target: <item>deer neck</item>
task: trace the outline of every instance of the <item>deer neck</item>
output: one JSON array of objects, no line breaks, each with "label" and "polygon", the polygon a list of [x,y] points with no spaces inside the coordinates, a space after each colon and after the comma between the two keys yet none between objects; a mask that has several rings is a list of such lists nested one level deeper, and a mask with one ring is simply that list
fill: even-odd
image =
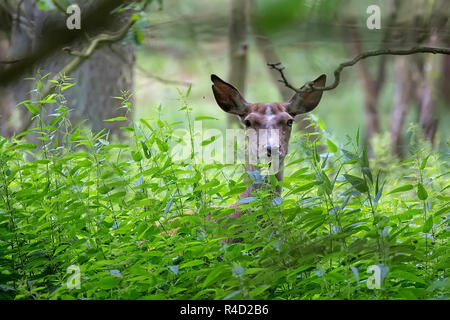
[{"label": "deer neck", "polygon": [[[241,194],[240,199],[250,197],[254,191],[261,188],[263,184],[268,183],[267,176],[263,177],[261,181],[255,181],[256,173],[261,173],[261,168],[247,163],[245,167],[247,174],[243,181],[252,180],[254,182],[246,187],[246,191]],[[283,181],[284,177],[284,158],[280,158],[279,163],[280,170],[274,175],[278,181]],[[281,195],[282,187],[277,185],[276,190],[277,197]]]}]

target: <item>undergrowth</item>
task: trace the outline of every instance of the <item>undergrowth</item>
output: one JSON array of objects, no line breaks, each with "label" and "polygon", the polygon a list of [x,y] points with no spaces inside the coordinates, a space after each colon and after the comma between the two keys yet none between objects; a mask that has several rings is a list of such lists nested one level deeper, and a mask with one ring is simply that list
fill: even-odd
[{"label": "undergrowth", "polygon": [[[334,143],[320,119],[320,137],[311,145],[306,138],[292,140],[283,183],[271,178],[251,197],[239,200],[239,195],[249,183],[265,180],[255,171],[249,181],[243,165],[234,165],[194,163],[195,153],[183,161],[174,162],[170,151],[180,138],[174,133],[180,124],[165,122],[162,117],[152,120],[142,119],[123,129],[130,139],[117,143],[104,131],[94,134],[82,126],[72,127],[66,116],[68,112],[63,94],[72,84],[61,82],[56,94],[22,103],[38,119],[36,127],[10,139],[0,138],[0,298],[5,299],[448,299],[450,294],[449,197],[448,161],[428,150],[419,138],[407,161],[390,163],[391,171],[376,166],[368,158],[365,146],[360,144],[359,133],[340,144]],[[179,111],[185,115],[185,127],[193,134],[193,121],[187,93],[180,93]],[[241,219],[225,218],[235,210],[226,206],[238,201],[245,214]],[[124,108],[131,109],[130,95],[125,92],[120,98]],[[241,238],[241,242],[223,243],[231,235]],[[284,188],[280,198],[273,191],[277,183]],[[36,145],[28,142],[26,136],[35,136]],[[52,110],[50,117],[43,117],[44,110]],[[205,115],[197,121],[213,121]],[[215,139],[203,140],[203,145],[213,143]],[[107,121],[123,121],[121,117]]]}]

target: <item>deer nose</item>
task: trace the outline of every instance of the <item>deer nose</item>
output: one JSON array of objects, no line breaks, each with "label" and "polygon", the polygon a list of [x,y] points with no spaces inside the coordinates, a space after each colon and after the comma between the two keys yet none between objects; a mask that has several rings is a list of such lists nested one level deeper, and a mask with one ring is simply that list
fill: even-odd
[{"label": "deer nose", "polygon": [[278,151],[279,153],[280,147],[279,145],[265,145],[264,147],[266,150],[268,158],[269,157],[271,157],[273,151],[277,152]]}]

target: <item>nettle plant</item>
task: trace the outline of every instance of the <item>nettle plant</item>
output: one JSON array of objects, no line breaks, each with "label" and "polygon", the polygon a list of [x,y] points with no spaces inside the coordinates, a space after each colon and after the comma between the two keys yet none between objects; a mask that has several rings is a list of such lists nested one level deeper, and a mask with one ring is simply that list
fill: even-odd
[{"label": "nettle plant", "polygon": [[[290,154],[286,156],[284,181],[270,177],[245,201],[237,203],[247,214],[238,219],[228,218],[234,209],[229,207],[254,179],[248,179],[243,165],[206,164],[189,161],[173,162],[169,151],[179,139],[174,133],[179,125],[164,121],[164,107],[156,120],[139,119],[123,129],[130,140],[117,142],[104,131],[93,133],[82,125],[73,127],[67,119],[64,92],[72,85],[68,82],[61,82],[55,94],[22,104],[38,118],[37,127],[8,139],[0,137],[0,294],[2,299],[420,299],[449,299],[448,163],[441,160],[438,154],[423,150],[420,140],[410,159],[399,163],[400,174],[372,167],[365,146],[360,144],[359,133],[341,144],[334,143],[322,120],[315,119],[321,130],[312,144],[306,136],[291,138]],[[192,113],[188,92],[180,92],[179,108],[192,134]],[[365,284],[372,274],[366,270],[377,265],[383,272],[379,288],[371,289]],[[130,94],[125,92],[120,98],[126,108],[131,108]],[[237,234],[241,242],[223,244],[230,234]],[[32,135],[37,137],[38,145],[27,142],[25,138]],[[284,192],[274,197],[274,189],[280,185]],[[51,116],[43,116],[46,109]]]}]

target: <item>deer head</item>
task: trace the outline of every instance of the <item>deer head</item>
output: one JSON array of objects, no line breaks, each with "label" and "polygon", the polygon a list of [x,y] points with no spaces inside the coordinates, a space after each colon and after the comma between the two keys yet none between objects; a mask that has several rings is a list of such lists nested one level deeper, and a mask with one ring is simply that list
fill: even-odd
[{"label": "deer head", "polygon": [[[212,89],[217,103],[221,109],[228,113],[239,116],[246,128],[247,136],[249,131],[256,132],[258,137],[264,136],[255,140],[256,146],[250,146],[256,149],[258,155],[266,153],[267,157],[271,157],[275,154],[283,161],[288,151],[288,145],[295,116],[309,112],[315,109],[321,99],[323,91],[304,91],[294,94],[292,98],[287,102],[277,103],[251,103],[247,102],[236,88],[230,84],[222,80],[217,75],[211,75],[211,79],[213,83]],[[322,75],[312,82],[315,87],[324,87],[326,82],[326,75]],[[263,135],[259,134],[261,130],[265,130]]]}]

